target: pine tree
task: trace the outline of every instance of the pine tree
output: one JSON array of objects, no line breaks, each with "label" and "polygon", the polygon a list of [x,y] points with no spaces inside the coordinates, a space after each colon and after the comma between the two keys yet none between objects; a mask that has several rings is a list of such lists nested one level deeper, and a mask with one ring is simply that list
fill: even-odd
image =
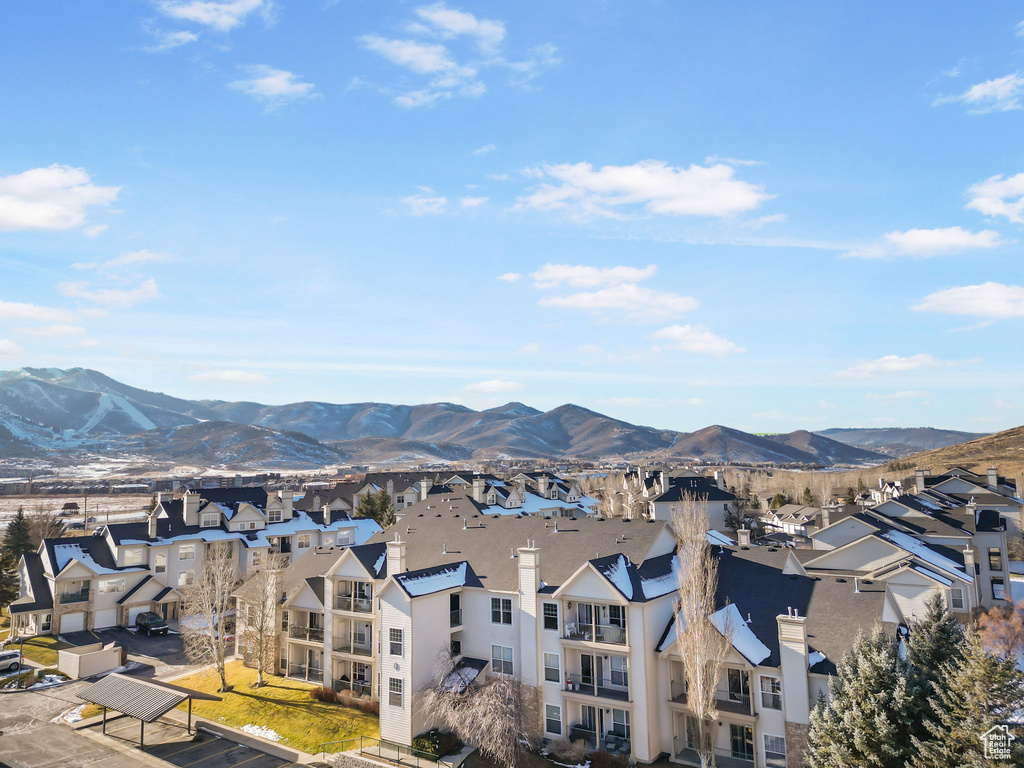
[{"label": "pine tree", "polygon": [[805,761],[808,768],[904,768],[913,752],[910,732],[918,698],[909,665],[900,657],[897,643],[877,626],[871,635],[858,637],[852,649],[838,664],[838,675],[830,682],[830,697],[827,702],[820,700],[811,715],[809,738]]},{"label": "pine tree", "polygon": [[6,528],[2,546],[3,550],[17,559],[23,555],[34,551],[31,540],[30,524],[24,513],[23,508],[19,508],[15,516]]},{"label": "pine tree", "polygon": [[17,568],[17,561],[12,554],[0,550],[0,609],[5,608],[19,596],[19,578]]},{"label": "pine tree", "polygon": [[357,505],[355,512],[357,516],[372,519],[376,519],[377,503],[376,494],[368,493],[361,497]]},{"label": "pine tree", "polygon": [[815,501],[813,493],[809,487],[805,487],[801,497],[801,503],[805,506],[814,506]]},{"label": "pine tree", "polygon": [[848,505],[852,505],[856,504],[856,490],[852,487],[847,487],[844,498],[844,504]]},{"label": "pine tree", "polygon": [[789,497],[779,491],[772,497],[769,503],[769,509],[776,510],[787,504],[791,503]]},{"label": "pine tree", "polygon": [[374,518],[378,524],[383,529],[387,529],[397,522],[396,515],[396,511],[391,497],[386,490],[381,490],[377,495],[376,506]]},{"label": "pine tree", "polygon": [[951,663],[961,656],[964,643],[964,631],[962,626],[946,609],[943,595],[936,592],[927,600],[925,617],[912,625],[907,644],[907,660],[911,667],[917,684],[918,697],[917,712],[914,718],[915,727],[914,738],[928,739],[924,723],[936,715],[931,709],[931,700],[937,692],[943,665]]},{"label": "pine tree", "polygon": [[1013,745],[1015,749],[1009,761],[997,761],[985,757],[981,735],[997,725],[1004,724],[1024,707],[1024,674],[1017,667],[1014,659],[995,656],[986,652],[977,631],[970,629],[966,633],[961,656],[941,665],[934,695],[929,698],[930,717],[923,723],[928,737],[914,740],[915,749],[909,764],[915,768],[1001,768],[1024,763],[1024,740],[1018,738]]}]

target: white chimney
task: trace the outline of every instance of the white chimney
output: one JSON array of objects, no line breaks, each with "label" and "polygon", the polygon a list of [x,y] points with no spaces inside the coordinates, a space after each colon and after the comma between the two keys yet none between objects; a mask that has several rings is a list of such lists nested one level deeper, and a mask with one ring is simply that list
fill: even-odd
[{"label": "white chimney", "polygon": [[280,490],[277,494],[282,503],[282,520],[291,520],[293,513],[294,491],[290,490]]},{"label": "white chimney", "polygon": [[744,528],[737,529],[737,535],[739,546],[747,549],[750,545],[751,530]]},{"label": "white chimney", "polygon": [[420,490],[420,500],[424,502],[427,498],[430,490],[432,486],[432,481],[429,479],[424,479],[419,482]]},{"label": "white chimney", "polygon": [[386,554],[387,576],[393,576],[406,572],[406,560],[407,544],[402,541],[399,534],[395,534],[395,540],[386,543]]},{"label": "white chimney", "polygon": [[183,506],[183,520],[185,525],[194,526],[199,525],[198,514],[199,508],[201,504],[201,498],[199,494],[193,491],[186,491],[182,498]]},{"label": "white chimney", "polygon": [[148,525],[147,534],[150,539],[157,539],[157,532],[158,518],[155,511],[149,515],[147,521]]},{"label": "white chimney", "polygon": [[976,574],[974,550],[970,546],[964,547],[963,554],[964,564],[966,573],[973,579]]},{"label": "white chimney", "polygon": [[474,478],[472,486],[472,496],[475,501],[479,503],[484,503],[485,480],[482,478]]},{"label": "white chimney", "polygon": [[720,470],[716,470],[714,473],[714,478],[716,482],[717,487],[721,490],[726,490],[724,472]]},{"label": "white chimney", "polygon": [[987,469],[988,486],[993,489],[998,489],[999,484],[998,477],[998,468],[992,467]]},{"label": "white chimney", "polygon": [[830,511],[831,511],[829,506],[823,506],[821,509],[820,520],[821,518],[821,528],[827,528],[830,524]]},{"label": "white chimney", "polygon": [[915,470],[915,485],[917,493],[923,493],[926,489],[925,478],[930,475],[930,470]]},{"label": "white chimney", "polygon": [[537,480],[537,491],[540,496],[547,498],[547,489],[548,479],[546,475],[541,475]]}]

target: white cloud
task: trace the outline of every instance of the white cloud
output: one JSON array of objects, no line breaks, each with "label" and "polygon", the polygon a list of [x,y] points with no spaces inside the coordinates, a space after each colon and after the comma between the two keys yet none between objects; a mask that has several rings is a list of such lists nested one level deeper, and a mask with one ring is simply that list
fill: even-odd
[{"label": "white cloud", "polygon": [[264,65],[252,65],[244,68],[251,77],[229,83],[229,87],[247,94],[266,104],[272,109],[293,102],[318,96],[314,91],[315,86],[311,83],[301,82],[296,74]]},{"label": "white cloud", "polygon": [[496,149],[496,145],[492,144],[488,144],[475,149],[470,153],[477,156],[482,156],[488,154]]},{"label": "white cloud", "polygon": [[537,342],[533,342],[524,345],[519,348],[518,352],[522,354],[535,354],[540,351],[542,347],[541,343]]},{"label": "white cloud", "polygon": [[999,319],[1015,317],[1024,317],[1024,287],[993,282],[987,282],[982,284],[957,287],[938,291],[926,296],[913,309],[923,311]]},{"label": "white cloud", "polygon": [[166,253],[155,252],[144,249],[138,251],[130,252],[102,262],[98,261],[85,263],[73,263],[72,267],[79,270],[97,269],[102,270],[112,270],[124,266],[156,262],[172,261],[175,257]]},{"label": "white cloud", "polygon": [[268,0],[168,0],[160,3],[158,7],[165,15],[176,19],[205,25],[225,33],[242,24],[250,14],[258,10],[268,21],[273,11],[273,3]]},{"label": "white cloud", "polygon": [[834,374],[835,378],[852,378],[857,379],[903,373],[917,370],[935,368],[955,365],[955,363],[940,360],[928,354],[919,354],[907,357],[900,357],[896,355],[884,356],[875,360],[861,362],[849,368]]},{"label": "white cloud", "polygon": [[585,292],[556,296],[547,296],[540,299],[540,305],[590,311],[612,318],[643,322],[658,322],[672,319],[698,307],[698,301],[692,297],[647,288],[628,283],[589,292]]},{"label": "white cloud", "polygon": [[1019,173],[1006,179],[1000,174],[973,185],[966,191],[970,199],[965,208],[978,211],[987,216],[1003,216],[1014,223],[1024,223],[1024,173]]},{"label": "white cloud", "polygon": [[76,321],[76,315],[68,310],[41,306],[35,304],[11,302],[0,300],[0,320],[23,320],[60,323],[69,323]]},{"label": "white cloud", "polygon": [[510,82],[517,87],[529,88],[531,82],[545,71],[561,63],[561,58],[557,56],[557,48],[551,44],[544,44],[533,47],[529,50],[525,59],[517,61],[503,62],[511,72]]},{"label": "white cloud", "polygon": [[153,45],[145,47],[144,50],[151,53],[157,53],[171,50],[196,41],[199,39],[199,34],[184,30],[167,32],[154,30],[152,33],[157,40]]},{"label": "white cloud", "polygon": [[877,401],[887,405],[903,401],[921,399],[927,397],[929,393],[924,391],[908,390],[889,393],[871,393],[864,395],[864,399]]},{"label": "white cloud", "polygon": [[0,339],[0,356],[12,356],[22,354],[23,350],[21,346],[12,340],[8,339]]},{"label": "white cloud", "polygon": [[490,197],[472,197],[468,196],[460,199],[461,206],[465,208],[474,208],[482,205],[488,201]]},{"label": "white cloud", "polygon": [[1021,100],[1024,95],[1024,74],[1017,72],[973,85],[965,93],[955,96],[942,96],[935,99],[933,105],[958,102],[973,106],[969,111],[974,114],[983,114],[993,112],[1003,112],[1021,109],[1023,105]]},{"label": "white cloud", "polygon": [[446,197],[440,196],[432,196],[424,194],[419,194],[402,198],[402,202],[408,205],[412,214],[416,216],[429,215],[437,215],[441,214],[446,210],[448,201]]},{"label": "white cloud", "polygon": [[161,296],[159,289],[155,280],[151,278],[144,281],[137,286],[129,289],[93,288],[91,282],[61,282],[58,287],[64,295],[89,301],[107,308],[129,308],[139,303],[155,299]]},{"label": "white cloud", "polygon": [[210,383],[229,384],[241,384],[250,385],[263,384],[270,381],[269,377],[258,373],[236,370],[214,370],[188,376],[188,378],[194,381]]},{"label": "white cloud", "polygon": [[930,257],[968,251],[992,248],[1004,244],[995,230],[983,230],[979,232],[972,232],[957,226],[953,227],[930,229],[912,229],[901,232],[895,231],[884,234],[881,242],[873,245],[848,251],[844,256],[866,258],[879,258],[899,256]]},{"label": "white cloud", "polygon": [[721,163],[736,166],[754,166],[764,164],[763,161],[741,159],[725,156],[712,155],[705,159],[705,165],[712,165]]},{"label": "white cloud", "polygon": [[62,338],[87,335],[86,329],[78,325],[66,324],[53,324],[43,326],[19,328],[17,332],[30,336],[42,338]]},{"label": "white cloud", "polygon": [[579,352],[585,355],[594,356],[603,354],[604,350],[600,345],[593,343],[588,343],[579,347]]},{"label": "white cloud", "polygon": [[504,39],[506,32],[506,28],[503,22],[478,18],[470,13],[448,8],[444,3],[439,2],[428,6],[423,6],[415,10],[416,15],[428,24],[438,34],[445,37],[453,37],[465,35],[473,38],[477,46],[484,52],[492,52],[498,48]]},{"label": "white cloud", "polygon": [[508,272],[501,275],[496,279],[511,283],[517,282],[524,276],[520,273],[512,272]]},{"label": "white cloud", "polygon": [[564,284],[572,287],[589,288],[618,285],[622,283],[635,283],[651,277],[658,271],[656,265],[649,265],[643,268],[626,266],[598,267],[582,265],[554,264],[547,263],[531,274],[537,288],[546,289],[558,287]]},{"label": "white cloud", "polygon": [[706,354],[721,358],[730,354],[745,352],[744,348],[722,337],[716,335],[702,325],[682,325],[675,324],[662,329],[653,334],[652,338],[668,341],[669,347],[697,354]]},{"label": "white cloud", "polygon": [[462,388],[462,393],[473,395],[487,395],[517,392],[523,390],[525,386],[522,382],[500,379],[491,379],[470,384]]},{"label": "white cloud", "polygon": [[421,74],[431,74],[454,69],[458,67],[450,56],[447,48],[441,44],[433,44],[410,40],[389,39],[374,35],[365,35],[360,40],[367,49],[377,53],[393,63]]},{"label": "white cloud", "polygon": [[549,211],[563,211],[580,218],[607,217],[621,217],[636,207],[650,214],[728,217],[757,208],[772,196],[765,193],[762,186],[736,179],[734,167],[723,164],[708,166],[692,165],[687,168],[673,167],[662,161],[644,160],[628,166],[605,166],[597,170],[589,163],[545,165],[533,170],[557,183],[543,182],[530,194],[519,199],[516,208]]},{"label": "white cloud", "polygon": [[89,174],[81,168],[55,164],[48,167],[32,169],[18,174],[0,177],[0,231],[11,231],[35,229],[60,230],[81,227],[86,224],[86,209],[95,206],[107,206],[115,200],[121,188],[109,186],[105,187],[92,184]]}]

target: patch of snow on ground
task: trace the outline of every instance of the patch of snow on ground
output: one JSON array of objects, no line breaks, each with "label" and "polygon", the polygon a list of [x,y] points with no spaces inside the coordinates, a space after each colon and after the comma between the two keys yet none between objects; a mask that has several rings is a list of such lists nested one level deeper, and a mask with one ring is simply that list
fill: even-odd
[{"label": "patch of snow on ground", "polygon": [[75,723],[81,721],[83,718],[82,713],[86,705],[84,704],[63,714],[63,720],[68,723]]},{"label": "patch of snow on ground", "polygon": [[248,734],[276,742],[281,740],[282,736],[275,731],[265,726],[260,726],[252,724],[247,724],[240,729]]}]

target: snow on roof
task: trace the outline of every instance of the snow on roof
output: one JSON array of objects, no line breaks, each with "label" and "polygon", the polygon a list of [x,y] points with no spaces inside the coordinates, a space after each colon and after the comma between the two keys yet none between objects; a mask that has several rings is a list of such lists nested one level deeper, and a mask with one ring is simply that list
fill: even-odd
[{"label": "snow on roof", "polygon": [[671,569],[668,573],[652,578],[641,579],[641,588],[644,598],[648,600],[666,595],[674,591],[678,588],[678,572],[679,562],[678,557],[673,556]]},{"label": "snow on roof", "polygon": [[937,574],[933,571],[919,566],[913,566],[912,569],[918,572],[947,586],[951,586],[953,584],[952,580],[946,578]]},{"label": "snow on roof", "polygon": [[827,659],[826,655],[818,651],[814,651],[808,654],[808,669],[813,668],[817,664]]},{"label": "snow on roof", "polygon": [[461,693],[471,684],[475,681],[482,671],[483,667],[467,665],[460,665],[452,670],[439,685],[439,690]]},{"label": "snow on roof", "polygon": [[601,503],[591,497],[581,496],[578,502],[569,502],[559,499],[547,499],[529,490],[520,506],[507,509],[497,504],[484,507],[482,511],[487,514],[498,514],[513,515],[517,514],[536,515],[541,514],[544,510],[558,509],[571,511],[574,515],[589,516],[595,514],[592,508],[597,506]]},{"label": "snow on roof", "polygon": [[382,573],[382,569],[386,561],[387,552],[386,548],[381,553],[378,559],[374,565],[374,572],[373,574],[375,577]]},{"label": "snow on roof", "polygon": [[771,655],[770,649],[761,642],[742,618],[735,604],[730,604],[711,615],[709,619],[719,632],[728,636],[734,649],[755,666]]},{"label": "snow on roof", "polygon": [[604,570],[603,574],[608,581],[621,593],[629,600],[633,600],[633,587],[630,575],[630,564],[626,557],[620,554],[617,560]]},{"label": "snow on roof", "polygon": [[968,582],[973,582],[973,574],[966,573],[962,566],[934,550],[921,541],[903,532],[892,530],[881,534],[882,538],[931,565]]},{"label": "snow on roof", "polygon": [[396,575],[396,579],[407,593],[412,597],[417,597],[465,585],[467,569],[467,563],[463,561],[440,569],[431,569],[416,576],[416,572]]},{"label": "snow on roof", "polygon": [[112,569],[101,566],[80,546],[76,544],[58,544],[53,547],[56,568],[55,573],[61,572],[74,559],[98,575],[111,574],[117,574],[125,572],[147,570],[141,567],[134,567],[122,569]]},{"label": "snow on roof", "polygon": [[718,531],[712,529],[707,532],[707,539],[710,544],[721,546],[734,546],[736,542]]}]

